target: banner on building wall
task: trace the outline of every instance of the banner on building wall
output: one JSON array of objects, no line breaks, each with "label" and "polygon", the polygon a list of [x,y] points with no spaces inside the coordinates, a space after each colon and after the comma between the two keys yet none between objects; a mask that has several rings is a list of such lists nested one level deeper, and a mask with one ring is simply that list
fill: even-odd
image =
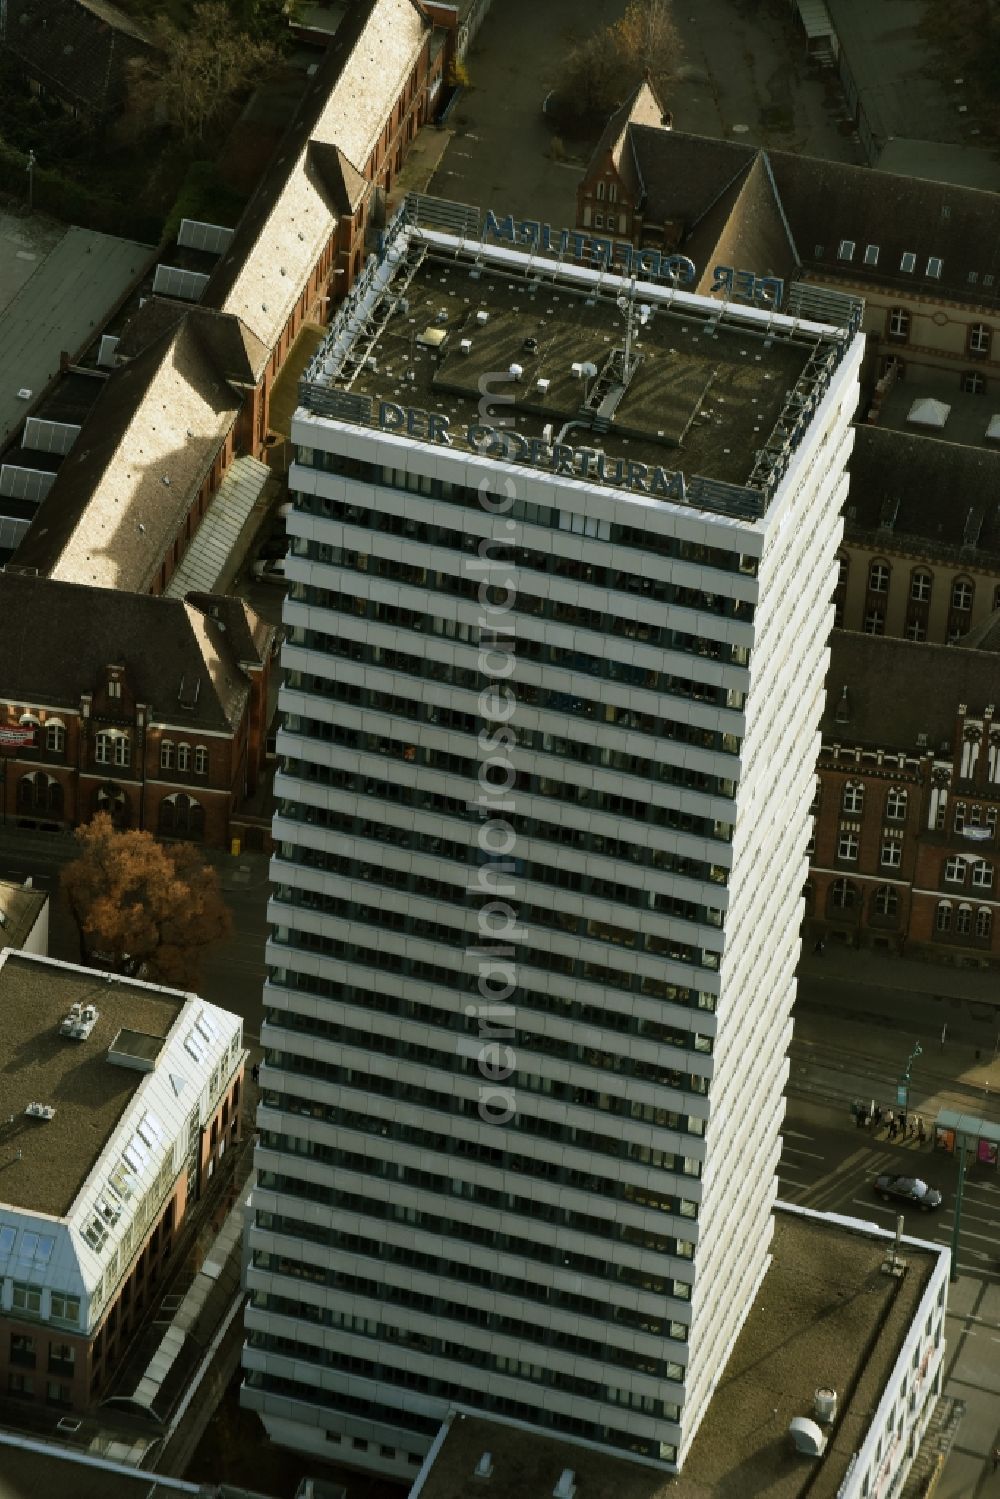
[{"label": "banner on building wall", "polygon": [[7,726],[0,726],[0,748],[8,747],[28,747],[34,745],[35,735],[34,726],[28,725]]}]

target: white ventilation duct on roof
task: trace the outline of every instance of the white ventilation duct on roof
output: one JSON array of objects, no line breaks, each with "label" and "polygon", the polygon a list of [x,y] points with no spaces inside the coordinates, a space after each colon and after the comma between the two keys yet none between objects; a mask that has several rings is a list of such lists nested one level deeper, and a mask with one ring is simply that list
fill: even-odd
[{"label": "white ventilation duct on roof", "polygon": [[828,1439],[815,1421],[805,1417],[794,1417],[790,1423],[789,1432],[797,1452],[814,1457],[823,1456]]}]

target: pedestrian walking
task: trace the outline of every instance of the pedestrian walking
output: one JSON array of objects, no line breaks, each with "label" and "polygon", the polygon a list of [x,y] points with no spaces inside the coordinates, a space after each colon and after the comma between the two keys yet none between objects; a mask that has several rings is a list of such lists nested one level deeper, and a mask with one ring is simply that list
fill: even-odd
[{"label": "pedestrian walking", "polygon": [[897,1124],[894,1118],[890,1118],[888,1125],[888,1130],[887,1134],[890,1141],[895,1141],[897,1130]]},{"label": "pedestrian walking", "polygon": [[876,1104],[873,1113],[873,1123],[876,1130],[881,1126],[882,1118],[882,1110],[881,1106]]},{"label": "pedestrian walking", "polygon": [[905,1137],[907,1130],[907,1116],[904,1110],[898,1117],[898,1131],[901,1138]]},{"label": "pedestrian walking", "polygon": [[894,1116],[893,1111],[890,1109],[885,1112],[885,1121],[889,1137],[892,1138],[892,1134],[894,1127]]},{"label": "pedestrian walking", "polygon": [[924,1144],[926,1140],[926,1135],[924,1123],[922,1117],[918,1115],[916,1119],[917,1136],[919,1144]]},{"label": "pedestrian walking", "polygon": [[825,942],[823,938],[819,938],[814,945],[814,953],[817,955],[823,955],[825,948]]},{"label": "pedestrian walking", "polygon": [[259,1075],[260,1069],[258,1064],[254,1064],[251,1069],[251,1075],[252,1081],[256,1084],[259,1080]]}]

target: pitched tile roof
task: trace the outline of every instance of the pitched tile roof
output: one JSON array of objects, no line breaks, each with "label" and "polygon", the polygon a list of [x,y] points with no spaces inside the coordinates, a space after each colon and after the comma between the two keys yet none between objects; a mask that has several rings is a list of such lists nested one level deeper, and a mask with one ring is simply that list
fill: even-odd
[{"label": "pitched tile roof", "polygon": [[150,55],[155,45],[147,29],[106,0],[6,0],[6,28],[2,46],[16,57],[27,72],[62,99],[89,112],[107,113],[118,109],[125,104],[128,61],[135,57]]},{"label": "pitched tile roof", "polygon": [[[92,692],[110,663],[123,664],[137,701],[150,705],[152,722],[227,732],[239,724],[248,701],[249,683],[239,664],[245,642],[232,640],[211,613],[212,596],[203,596],[199,603],[55,581],[9,571],[0,571],[0,616],[4,621],[4,648],[0,662],[0,699],[17,704],[39,704],[78,710],[81,693]],[[193,707],[181,707],[177,696],[183,679],[187,703],[195,683],[201,683]],[[218,600],[225,619],[229,619],[230,600]]]},{"label": "pitched tile roof", "polygon": [[[1000,300],[1000,195],[973,188],[910,178],[861,167],[643,126],[628,127],[645,192],[642,208],[647,223],[679,222],[684,225],[681,247],[689,254],[688,244],[706,253],[708,215],[715,210],[711,223],[728,216],[717,212],[720,206],[742,222],[727,227],[751,242],[765,199],[742,199],[736,184],[755,158],[766,161],[790,235],[805,271],[864,287],[883,287],[992,307]],[[863,263],[867,246],[878,247],[875,264]],[[912,271],[903,270],[904,255],[914,256]]]},{"label": "pitched tile roof", "polygon": [[850,486],[845,515],[846,538],[880,531],[888,551],[971,546],[1000,553],[1000,452],[861,424],[855,431],[855,441],[850,463]]},{"label": "pitched tile roof", "polygon": [[643,125],[659,129],[667,128],[671,117],[659,96],[647,72],[624,102],[610,117],[592,153],[589,170],[600,170],[609,151],[619,172],[628,170],[632,160],[631,148],[628,143],[628,126]]},{"label": "pitched tile roof", "polygon": [[213,271],[201,302],[235,314],[255,333],[267,351],[273,348],[337,220],[340,186],[335,184],[333,193],[309,150],[310,140],[340,148],[346,161],[363,169],[430,30],[430,23],[414,0],[366,0],[347,14],[337,31],[275,156],[238,223],[232,240]]},{"label": "pitched tile roof", "polygon": [[995,649],[971,649],[963,646],[917,643],[902,639],[835,630],[830,637],[831,658],[826,681],[826,704],[822,721],[823,741],[897,752],[925,748],[936,753],[951,742],[958,705],[967,704],[971,713],[981,713],[989,704],[1000,704],[1000,653]]},{"label": "pitched tile roof", "polygon": [[[146,592],[154,583],[162,561],[238,413],[243,399],[228,382],[226,367],[240,340],[204,336],[208,320],[188,316],[153,340],[138,356],[113,372],[15,556],[16,563],[59,579]],[[237,357],[233,370],[246,373],[248,366]]]},{"label": "pitched tile roof", "polygon": [[370,185],[367,180],[348,159],[340,147],[312,139],[308,144],[307,162],[318,171],[327,195],[337,214],[348,215],[353,213],[369,191]]},{"label": "pitched tile roof", "polygon": [[262,618],[245,600],[234,596],[191,592],[187,596],[187,602],[219,623],[225,630],[235,657],[243,666],[258,667],[269,659],[277,632],[275,627]]}]

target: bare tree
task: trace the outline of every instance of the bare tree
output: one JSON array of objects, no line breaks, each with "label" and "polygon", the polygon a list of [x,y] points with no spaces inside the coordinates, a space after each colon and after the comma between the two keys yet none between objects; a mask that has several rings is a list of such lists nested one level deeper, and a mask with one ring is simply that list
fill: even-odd
[{"label": "bare tree", "polygon": [[681,55],[680,37],[673,15],[672,0],[631,0],[620,20],[585,39],[570,50],[557,85],[557,92],[562,102],[564,114],[582,116],[605,115],[623,101],[645,70],[660,84],[676,69]]}]

